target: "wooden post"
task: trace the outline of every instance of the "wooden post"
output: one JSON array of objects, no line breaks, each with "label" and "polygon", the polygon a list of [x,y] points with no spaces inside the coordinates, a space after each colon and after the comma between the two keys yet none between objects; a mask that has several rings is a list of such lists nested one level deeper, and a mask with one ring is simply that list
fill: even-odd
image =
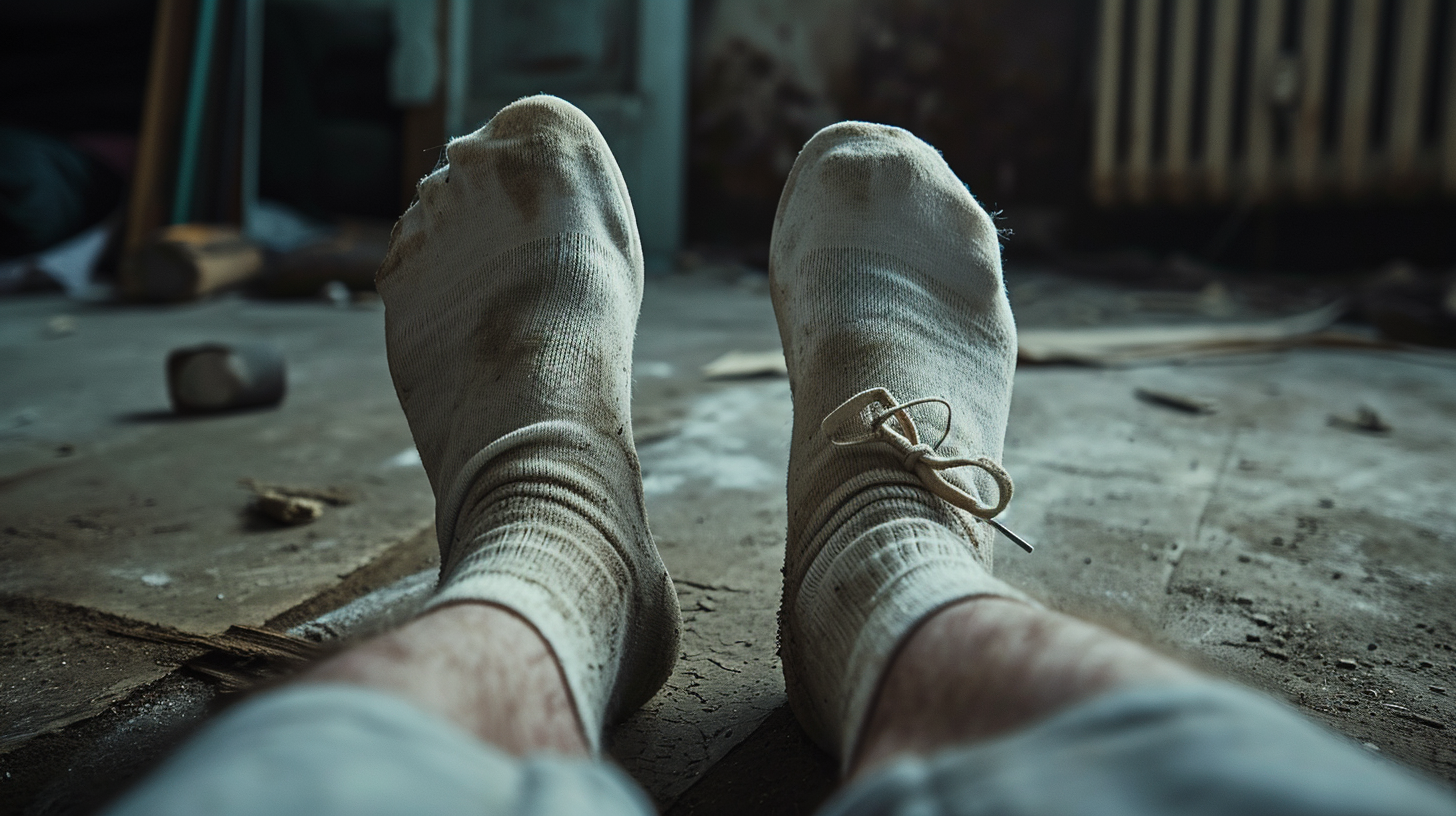
[{"label": "wooden post", "polygon": [[147,87],[123,247],[126,252],[135,252],[169,217],[179,122],[185,93],[196,14],[196,0],[158,0]]}]

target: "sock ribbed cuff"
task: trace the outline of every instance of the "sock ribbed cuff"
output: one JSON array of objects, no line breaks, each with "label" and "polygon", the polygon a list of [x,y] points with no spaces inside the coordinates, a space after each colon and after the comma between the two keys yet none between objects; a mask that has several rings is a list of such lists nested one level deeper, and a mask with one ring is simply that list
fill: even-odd
[{"label": "sock ribbed cuff", "polygon": [[789,621],[784,657],[796,713],[815,741],[838,755],[847,769],[885,671],[902,644],[927,617],[953,603],[987,595],[1036,604],[1027,595],[995,578],[965,533],[947,524],[948,509],[922,489],[895,485],[866,490],[853,501],[859,507],[828,537],[805,572],[786,615]]}]

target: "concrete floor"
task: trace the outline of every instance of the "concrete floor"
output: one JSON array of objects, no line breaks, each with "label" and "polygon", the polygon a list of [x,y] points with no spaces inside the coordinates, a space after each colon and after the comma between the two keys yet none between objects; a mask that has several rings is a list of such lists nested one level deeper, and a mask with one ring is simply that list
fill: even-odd
[{"label": "concrete floor", "polygon": [[[287,629],[362,595],[361,616],[397,615],[419,599],[419,573],[432,567],[432,499],[386,374],[378,304],[349,307],[227,299],[172,309],[81,307],[56,298],[0,300],[0,771],[0,813],[79,813],[134,774],[219,702],[211,685],[181,665],[204,650],[116,634],[143,623],[208,636],[239,623]],[[1018,373],[1005,461],[1018,490],[1004,521],[1039,545],[1034,555],[999,544],[998,571],[1055,607],[1102,621],[1280,696],[1369,747],[1448,781],[1456,780],[1456,652],[1456,513],[1448,499],[1456,467],[1456,361],[1446,354],[1311,351],[1134,369],[1024,368]],[[611,752],[669,813],[806,813],[832,790],[832,764],[805,742],[786,710],[774,646],[785,509],[782,502],[791,406],[785,379],[705,381],[699,367],[727,351],[778,347],[762,275],[720,270],[649,280],[636,352],[635,420],[652,527],[679,592],[687,626],[680,663],[664,690],[613,734]],[[269,339],[289,360],[290,396],[277,410],[177,420],[168,413],[161,365],[169,348],[203,340]],[[1159,321],[1125,292],[1028,270],[1008,276],[1023,327]],[[273,528],[248,516],[242,479],[347,491],[353,501],[305,527]],[[1190,415],[1134,399],[1136,387],[1216,400],[1216,414]],[[1367,435],[1328,422],[1364,405],[1376,409],[1393,430]],[[293,631],[327,638],[340,629],[337,618]],[[74,332],[55,331],[59,314],[74,316]]]}]

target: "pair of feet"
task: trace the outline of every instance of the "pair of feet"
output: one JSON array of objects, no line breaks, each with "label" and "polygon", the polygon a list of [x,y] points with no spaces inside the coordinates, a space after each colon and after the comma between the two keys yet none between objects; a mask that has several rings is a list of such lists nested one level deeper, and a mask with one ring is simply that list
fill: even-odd
[{"label": "pair of feet", "polygon": [[[435,494],[443,578],[432,608],[474,602],[508,610],[535,630],[553,657],[589,748],[599,749],[603,726],[641,706],[666,679],[677,656],[680,619],[675,592],[648,531],[630,419],[631,352],[642,287],[642,253],[627,188],[604,140],[586,115],[559,99],[542,96],[516,101],[475,134],[450,142],[447,165],[421,182],[418,201],[400,220],[379,279],[393,379]],[[902,129],[846,122],[821,131],[805,146],[786,184],[775,221],[770,265],[771,289],[795,400],[781,645],[790,702],[811,736],[846,759],[854,755],[888,666],[911,633],[936,612],[970,597],[1025,598],[991,576],[991,528],[980,520],[1004,506],[1011,485],[999,467],[1015,357],[1015,329],[1002,281],[996,233],[990,219],[934,150]],[[951,416],[933,405],[899,408],[895,402],[942,399]]]}]

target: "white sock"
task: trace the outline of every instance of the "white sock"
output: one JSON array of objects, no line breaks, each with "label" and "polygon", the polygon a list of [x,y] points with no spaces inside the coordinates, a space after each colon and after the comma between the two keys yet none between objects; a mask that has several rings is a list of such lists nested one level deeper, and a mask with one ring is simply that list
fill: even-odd
[{"label": "white sock", "polygon": [[386,305],[386,334],[391,374],[437,500],[437,528],[442,555],[441,584],[429,607],[462,600],[493,602],[520,614],[540,632],[558,659],[592,748],[599,751],[602,727],[645,703],[672,671],[681,625],[676,595],[648,530],[630,418],[631,351],[642,288],[642,252],[625,183],[604,139],[586,115],[560,99],[539,95],[510,104],[475,134],[450,141],[445,165],[420,182],[418,201],[401,217],[376,283]]},{"label": "white sock", "polygon": [[[939,495],[963,494],[963,506],[998,505],[1000,491],[986,470],[998,473],[1015,364],[1016,333],[1001,274],[999,248],[993,223],[934,149],[902,129],[862,123],[840,123],[818,133],[799,154],[778,206],[770,255],[771,289],[793,389],[794,425],[788,483],[789,520],[780,644],[790,701],[809,734],[848,763],[885,669],[901,643],[925,617],[958,600],[987,595],[1028,599],[991,575],[993,528]],[[941,397],[953,407],[953,421],[945,441],[928,460],[906,440],[898,450],[880,436],[845,448],[831,443],[875,434],[869,420],[883,413],[891,399],[902,401]],[[907,409],[924,444],[934,445],[946,427],[944,406],[929,404]],[[937,457],[987,458],[984,467],[936,471],[924,463]],[[871,388],[889,392],[865,395],[835,415],[836,409]],[[882,426],[913,436],[900,419]],[[950,486],[932,484],[937,472]]]}]

